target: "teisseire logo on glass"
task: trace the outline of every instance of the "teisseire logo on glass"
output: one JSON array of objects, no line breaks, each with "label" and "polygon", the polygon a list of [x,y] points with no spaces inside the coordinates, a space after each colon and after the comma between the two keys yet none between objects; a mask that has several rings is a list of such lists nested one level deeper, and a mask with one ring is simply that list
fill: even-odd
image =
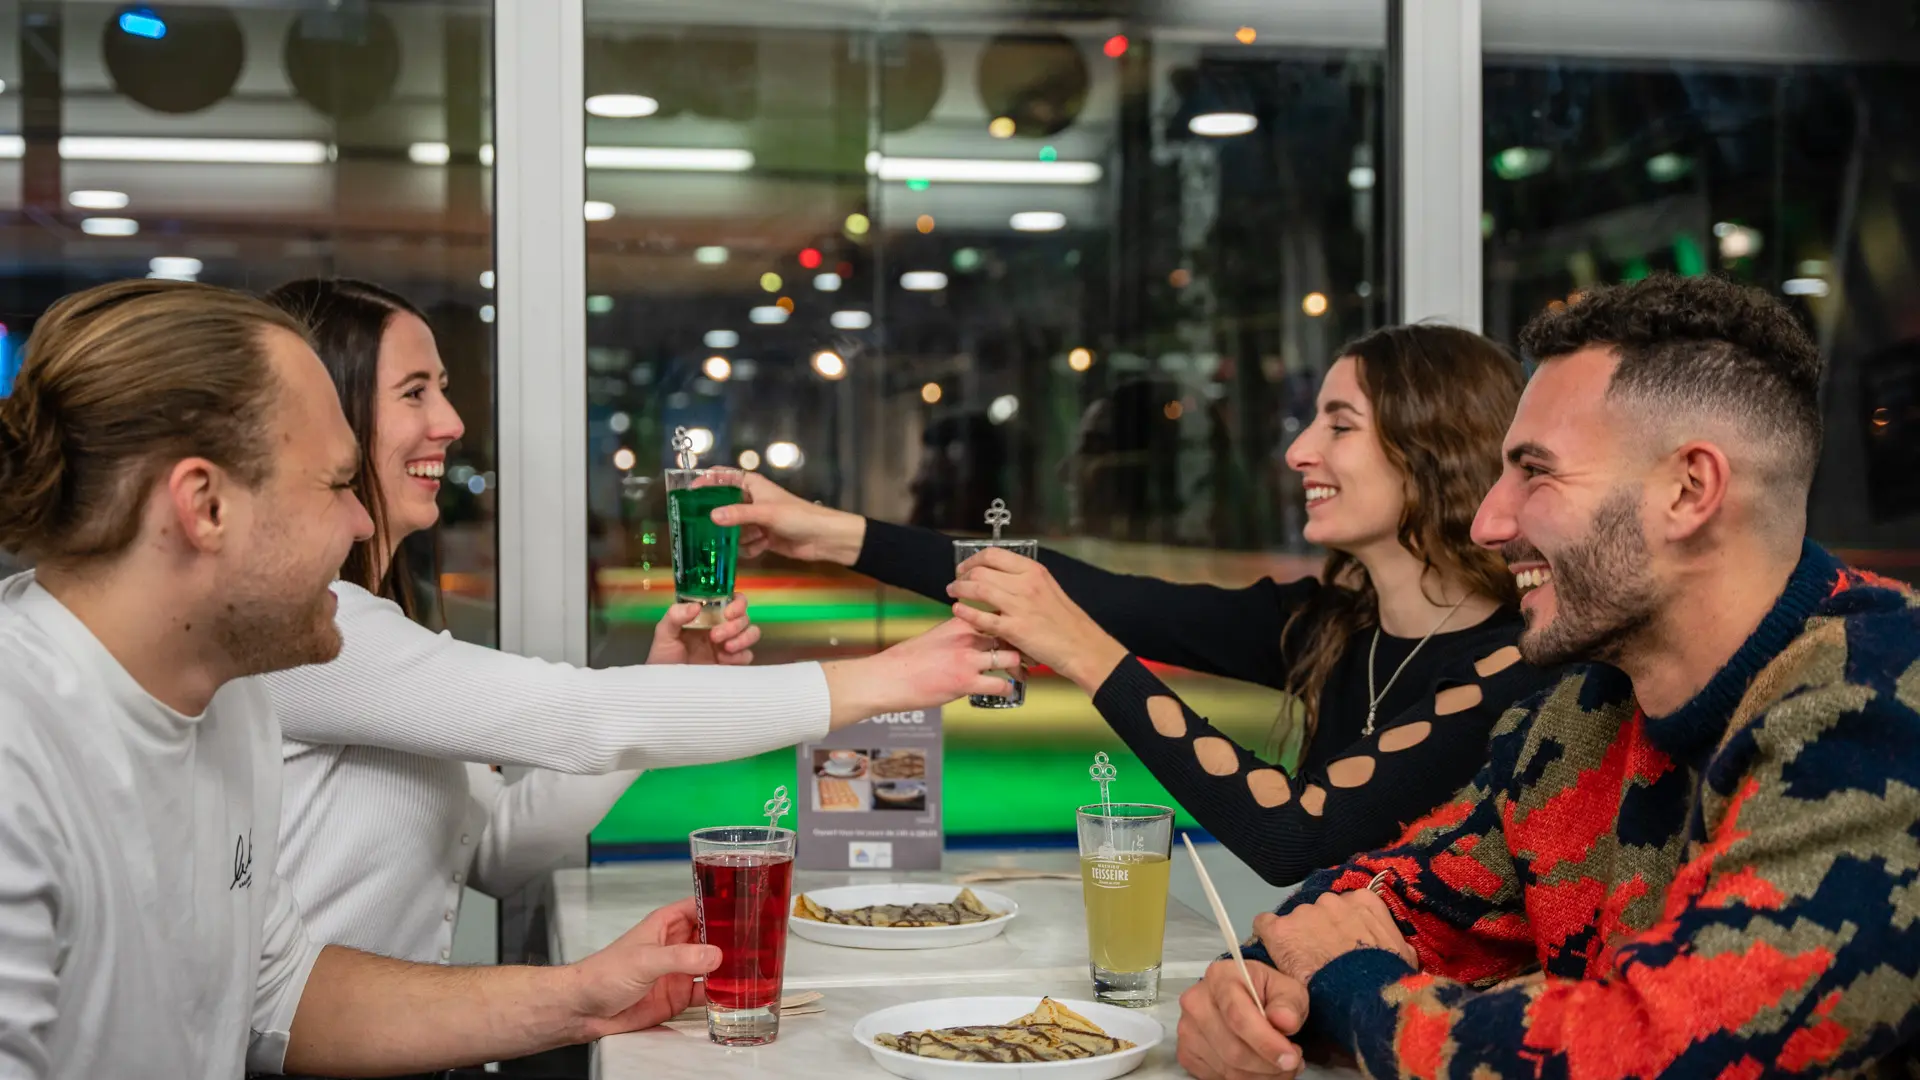
[{"label": "teisseire logo on glass", "polygon": [[1092,882],[1098,887],[1110,889],[1125,888],[1129,882],[1129,868],[1122,864],[1094,863],[1091,867]]}]

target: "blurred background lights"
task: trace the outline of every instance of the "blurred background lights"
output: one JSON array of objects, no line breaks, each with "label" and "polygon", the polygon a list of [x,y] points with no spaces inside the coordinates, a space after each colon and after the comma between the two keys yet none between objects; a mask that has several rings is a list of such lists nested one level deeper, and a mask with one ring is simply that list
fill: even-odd
[{"label": "blurred background lights", "polygon": [[948,281],[947,275],[939,271],[910,271],[903,274],[900,279],[901,287],[908,291],[926,292],[939,291],[946,288]]},{"label": "blurred background lights", "polygon": [[813,355],[811,362],[813,369],[822,377],[829,380],[838,380],[845,376],[847,369],[844,359],[833,350],[821,350]]},{"label": "blurred background lights", "polygon": [[842,286],[843,280],[839,274],[831,272],[827,272],[816,275],[813,280],[813,285],[816,290],[827,292],[838,291]]},{"label": "blurred background lights", "polygon": [[852,213],[845,220],[845,231],[851,236],[863,236],[870,230],[870,221],[865,215],[858,213]]},{"label": "blurred background lights", "polygon": [[616,214],[616,209],[612,203],[604,201],[591,200],[584,202],[583,211],[585,220],[591,222],[600,222],[612,219]]},{"label": "blurred background lights", "polygon": [[685,431],[690,444],[690,450],[697,455],[704,455],[713,449],[715,441],[714,433],[709,429],[702,427],[690,427]]},{"label": "blurred background lights", "polygon": [[759,282],[763,291],[770,293],[777,293],[783,285],[783,280],[779,274],[769,271],[761,275]]},{"label": "blurred background lights", "polygon": [[747,471],[756,471],[762,463],[761,455],[755,450],[750,448],[742,451],[738,457],[738,463],[740,468]]},{"label": "blurred background lights", "polygon": [[1056,231],[1066,227],[1066,218],[1064,214],[1056,211],[1022,211],[1011,215],[1010,225],[1015,231],[1026,232],[1043,232]]},{"label": "blurred background lights", "polygon": [[924,403],[931,404],[938,403],[942,397],[942,389],[937,382],[927,382],[921,389],[920,396]]},{"label": "blurred background lights", "polygon": [[1017,414],[1019,407],[1019,402],[1016,396],[1010,394],[997,397],[988,405],[987,416],[990,422],[994,424],[1004,424]]},{"label": "blurred background lights", "polygon": [[797,467],[802,462],[802,453],[797,445],[788,441],[777,441],[768,445],[765,455],[766,464],[773,468],[785,470]]},{"label": "blurred background lights", "polygon": [[830,323],[835,329],[846,330],[860,330],[869,328],[872,323],[872,316],[868,312],[856,310],[843,310],[834,312],[830,317]]},{"label": "blurred background lights", "polygon": [[1188,127],[1193,134],[1209,137],[1231,137],[1250,133],[1258,127],[1257,119],[1251,114],[1240,112],[1215,112],[1196,115],[1189,122]]},{"label": "blurred background lights", "polygon": [[174,256],[160,256],[151,259],[149,265],[150,277],[186,281],[194,281],[204,268],[202,260],[190,257]]},{"label": "blurred background lights", "polygon": [[988,128],[990,136],[997,139],[1004,139],[1012,137],[1016,132],[1016,123],[1011,117],[999,116],[990,121]]},{"label": "blurred background lights", "polygon": [[587,112],[593,115],[608,118],[640,118],[654,115],[659,110],[659,102],[654,98],[637,94],[599,94],[587,98],[585,105]]},{"label": "blurred background lights", "polygon": [[1302,311],[1310,317],[1319,317],[1327,312],[1329,305],[1328,299],[1324,293],[1316,291],[1306,294],[1302,301]]},{"label": "blurred background lights", "polygon": [[695,248],[694,257],[697,262],[703,265],[718,265],[726,263],[729,258],[729,251],[725,246],[711,245]]},{"label": "blurred background lights", "polygon": [[125,209],[130,203],[130,197],[124,192],[109,190],[77,190],[69,193],[68,202],[77,209],[107,211]]},{"label": "blurred background lights", "polygon": [[704,362],[702,368],[703,374],[709,379],[715,382],[725,382],[732,376],[732,365],[724,356],[709,356]]},{"label": "blurred background lights", "polygon": [[703,337],[703,344],[709,349],[727,349],[735,347],[739,344],[739,334],[735,331],[728,329],[715,329],[707,332]]},{"label": "blurred background lights", "polygon": [[634,451],[626,447],[622,447],[615,451],[613,458],[614,465],[622,471],[630,471],[635,467],[637,460]]},{"label": "blurred background lights", "polygon": [[1078,372],[1088,371],[1093,366],[1094,358],[1091,350],[1081,347],[1071,350],[1068,356],[1068,365],[1071,370]]}]

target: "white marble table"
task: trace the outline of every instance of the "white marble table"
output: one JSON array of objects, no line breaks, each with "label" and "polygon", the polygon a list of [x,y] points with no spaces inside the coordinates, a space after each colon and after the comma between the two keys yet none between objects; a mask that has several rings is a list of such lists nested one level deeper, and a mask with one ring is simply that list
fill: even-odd
[{"label": "white marble table", "polygon": [[[786,961],[785,986],[790,991],[865,986],[900,986],[964,981],[977,986],[989,983],[1060,983],[1071,996],[1085,997],[1091,991],[1080,884],[1077,879],[982,883],[981,887],[1010,896],[1022,910],[1004,934],[982,944],[943,950],[889,952],[835,948],[791,937]],[[608,945],[653,909],[691,894],[691,867],[688,861],[660,861],[555,871],[551,953],[554,962],[572,962]],[[1064,850],[948,852],[943,872],[797,872],[795,891],[892,881],[944,882],[963,872],[999,867],[1079,872],[1076,852]],[[1225,947],[1214,920],[1170,897],[1165,937],[1163,979],[1197,979]],[[1193,876],[1184,850],[1176,847],[1174,874]],[[1237,921],[1249,926],[1254,912],[1232,912]]]},{"label": "white marble table", "polygon": [[[932,982],[906,987],[896,984],[824,990],[824,1013],[787,1018],[777,1042],[757,1048],[726,1048],[711,1043],[703,1027],[665,1028],[602,1039],[594,1049],[592,1074],[594,1080],[716,1080],[775,1077],[785,1080],[878,1080],[889,1076],[851,1036],[853,1025],[867,1013],[909,1000],[964,996],[1032,993],[1037,1001],[1043,995],[1085,999],[1091,995],[1084,968],[1076,979],[1035,979],[983,988],[972,982]],[[1178,995],[1194,982],[1190,978],[1162,981],[1162,1002],[1146,1012],[1161,1022],[1167,1037],[1127,1080],[1170,1080],[1187,1076],[1175,1058],[1175,1028],[1179,1017]],[[1359,1075],[1348,1070],[1310,1067],[1300,1074],[1306,1080],[1345,1080]]]}]

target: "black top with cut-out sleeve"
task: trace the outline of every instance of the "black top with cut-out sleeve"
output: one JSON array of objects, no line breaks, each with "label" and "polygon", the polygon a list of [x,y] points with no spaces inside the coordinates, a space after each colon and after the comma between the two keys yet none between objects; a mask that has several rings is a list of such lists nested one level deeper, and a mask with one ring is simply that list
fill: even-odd
[{"label": "black top with cut-out sleeve", "polygon": [[[1476,626],[1435,635],[1428,643],[1382,634],[1372,661],[1381,698],[1372,735],[1366,733],[1370,628],[1351,637],[1321,694],[1316,731],[1291,775],[1229,740],[1140,662],[1144,659],[1283,689],[1289,664],[1281,633],[1290,615],[1322,586],[1313,578],[1280,584],[1268,578],[1240,590],[1113,573],[1043,548],[1039,558],[1069,596],[1131,653],[1096,692],[1092,702],[1116,733],[1202,826],[1272,885],[1294,884],[1314,871],[1397,840],[1406,825],[1439,806],[1464,786],[1484,763],[1488,735],[1502,712],[1552,685],[1557,674],[1521,663],[1515,645],[1523,624],[1517,610],[1502,609]],[[855,571],[943,602],[954,566],[950,539],[935,531],[870,520]],[[1288,640],[1305,641],[1312,628],[1303,618]]]}]

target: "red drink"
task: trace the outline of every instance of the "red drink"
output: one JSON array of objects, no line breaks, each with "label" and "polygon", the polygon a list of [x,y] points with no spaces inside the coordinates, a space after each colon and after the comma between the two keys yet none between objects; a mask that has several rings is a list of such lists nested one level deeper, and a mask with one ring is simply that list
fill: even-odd
[{"label": "red drink", "polygon": [[725,1009],[762,1009],[776,1004],[781,993],[793,864],[792,857],[760,854],[712,853],[694,858],[694,874],[699,908],[701,941],[721,948],[722,964],[705,978],[709,1003]]}]

